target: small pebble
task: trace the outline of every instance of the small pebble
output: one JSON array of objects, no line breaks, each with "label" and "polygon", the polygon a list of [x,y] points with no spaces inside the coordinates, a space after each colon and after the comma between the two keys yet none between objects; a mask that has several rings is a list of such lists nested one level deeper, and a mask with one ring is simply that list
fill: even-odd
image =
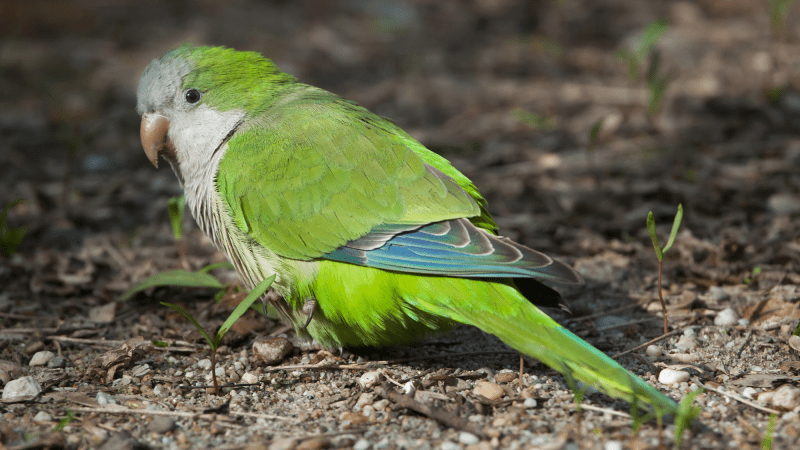
[{"label": "small pebble", "polygon": [[747,327],[750,325],[750,321],[749,320],[745,318],[740,318],[737,323],[738,325],[743,327]]},{"label": "small pebble", "polygon": [[736,324],[740,318],[737,312],[731,308],[726,308],[718,313],[714,320],[714,325],[721,327],[728,327],[732,326]]},{"label": "small pebble", "polygon": [[67,364],[67,360],[65,357],[61,356],[54,356],[49,362],[48,360],[47,367],[50,368],[65,368]]},{"label": "small pebble", "polygon": [[623,448],[622,442],[614,440],[609,440],[611,441],[607,441],[604,445],[604,450],[622,450]]},{"label": "small pebble", "polygon": [[459,442],[465,445],[470,445],[477,444],[480,440],[478,437],[471,433],[465,431],[461,431],[458,438]]},{"label": "small pebble", "polygon": [[11,361],[0,360],[0,371],[4,371],[13,377],[18,376],[22,374],[22,368],[17,364]]},{"label": "small pebble", "polygon": [[174,429],[176,424],[173,419],[165,416],[154,416],[147,428],[149,432],[160,434],[164,434]]},{"label": "small pebble", "polygon": [[660,346],[656,345],[649,345],[646,350],[646,354],[651,357],[658,357],[662,355],[662,350]]},{"label": "small pebble", "polygon": [[156,385],[153,389],[153,395],[157,396],[158,397],[162,397],[167,395],[168,391],[163,385],[159,384],[160,385]]},{"label": "small pebble", "polygon": [[40,393],[42,390],[38,382],[31,376],[21,377],[6,384],[3,391],[3,400],[10,400],[19,397],[30,396],[34,396]]},{"label": "small pebble", "polygon": [[513,372],[505,372],[501,373],[497,373],[495,377],[495,381],[498,383],[508,383],[513,381],[517,378],[517,374]]},{"label": "small pebble", "polygon": [[314,438],[307,439],[303,441],[295,447],[295,450],[320,450],[330,448],[331,442],[328,438],[324,437],[312,437]]},{"label": "small pebble", "polygon": [[523,404],[525,408],[534,408],[537,406],[537,402],[536,399],[532,398],[526,398]]},{"label": "small pebble", "polygon": [[[791,410],[800,405],[800,388],[789,385],[783,385],[774,392],[769,401],[774,406],[788,410]],[[758,399],[762,399],[760,395]]]},{"label": "small pebble", "polygon": [[374,398],[374,394],[366,392],[363,392],[359,397],[355,405],[355,407],[361,408],[367,405],[371,405],[373,402]]},{"label": "small pebble", "polygon": [[404,394],[409,395],[413,397],[415,394],[417,390],[417,383],[413,380],[409,381],[403,385],[403,390]]},{"label": "small pebble", "polygon": [[96,400],[99,405],[114,404],[116,404],[116,400],[110,394],[103,392],[98,392],[96,396]]},{"label": "small pebble", "polygon": [[693,336],[697,333],[696,332],[693,327],[689,327],[685,329],[683,333],[684,336]]},{"label": "small pebble", "polygon": [[793,349],[799,352],[800,352],[800,336],[793,335],[789,337],[788,342],[789,346]]},{"label": "small pebble", "polygon": [[695,336],[691,336],[684,335],[679,338],[679,341],[675,344],[675,348],[681,350],[690,350],[696,348],[698,344],[694,337]]},{"label": "small pebble", "polygon": [[254,342],[252,347],[255,357],[263,363],[268,365],[275,364],[283,360],[294,348],[293,344],[286,338],[279,337],[265,340],[261,340]]},{"label": "small pebble", "polygon": [[241,380],[243,383],[248,384],[253,384],[258,382],[258,376],[250,372],[247,372],[242,375]]},{"label": "small pebble", "polygon": [[32,367],[46,366],[49,361],[55,357],[55,353],[48,351],[39,351],[34,354],[29,362],[29,366]]},{"label": "small pebble", "polygon": [[473,391],[476,395],[480,395],[490,400],[497,400],[505,395],[504,389],[500,386],[498,384],[483,380],[480,380],[476,385]]},{"label": "small pebble", "polygon": [[205,370],[209,370],[211,367],[211,360],[206,358],[201,360],[197,362],[197,365],[200,369]]},{"label": "small pebble", "polygon": [[462,447],[458,444],[454,443],[450,441],[444,441],[440,446],[440,450],[462,450]]},{"label": "small pebble", "polygon": [[725,300],[729,298],[730,296],[725,290],[718,286],[713,286],[709,289],[708,294],[713,302],[717,302]]},{"label": "small pebble", "polygon": [[753,399],[753,396],[758,393],[758,390],[752,387],[745,387],[742,392],[742,396],[747,397],[745,398]]},{"label": "small pebble", "polygon": [[674,384],[689,381],[690,377],[689,373],[684,371],[669,369],[663,369],[659,374],[658,381],[663,384]]},{"label": "small pebble", "polygon": [[278,438],[271,443],[268,450],[291,450],[296,448],[297,444],[297,440],[293,438]]},{"label": "small pebble", "polygon": [[382,379],[382,373],[375,371],[367,372],[363,374],[359,377],[358,382],[360,386],[365,389],[369,389],[380,383]]},{"label": "small pebble", "polygon": [[40,411],[31,419],[35,422],[50,422],[53,420],[52,416],[48,413],[44,411]]},{"label": "small pebble", "polygon": [[355,442],[353,446],[353,450],[367,450],[369,449],[371,445],[369,441],[363,438],[362,438]]}]

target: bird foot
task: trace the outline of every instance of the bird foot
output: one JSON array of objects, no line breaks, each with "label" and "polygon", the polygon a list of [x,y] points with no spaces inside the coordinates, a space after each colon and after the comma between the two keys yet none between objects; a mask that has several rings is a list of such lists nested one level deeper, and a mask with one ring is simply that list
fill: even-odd
[{"label": "bird foot", "polygon": [[269,302],[273,305],[276,305],[283,300],[282,296],[276,292],[273,288],[269,288],[268,292],[266,294],[262,299],[264,315],[267,315],[267,306]]},{"label": "bird foot", "polygon": [[302,328],[305,329],[309,326],[318,303],[314,297],[312,297],[305,302],[302,308],[303,313],[307,314],[307,319],[305,323]]}]

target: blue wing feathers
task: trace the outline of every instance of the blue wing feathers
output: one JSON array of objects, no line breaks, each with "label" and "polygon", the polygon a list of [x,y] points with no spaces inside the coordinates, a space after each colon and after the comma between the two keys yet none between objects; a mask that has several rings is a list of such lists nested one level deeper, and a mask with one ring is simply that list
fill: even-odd
[{"label": "blue wing feathers", "polygon": [[402,272],[459,277],[506,278],[536,278],[571,284],[581,282],[580,276],[567,266],[539,252],[516,243],[508,239],[495,236],[481,230],[465,219],[455,219],[412,228],[388,224],[377,227],[373,232],[324,255],[326,259],[382,269]]}]

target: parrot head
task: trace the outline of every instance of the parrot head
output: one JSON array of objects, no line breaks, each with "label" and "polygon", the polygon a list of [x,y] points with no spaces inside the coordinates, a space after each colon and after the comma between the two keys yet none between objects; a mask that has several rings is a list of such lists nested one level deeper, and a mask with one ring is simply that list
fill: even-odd
[{"label": "parrot head", "polygon": [[169,161],[183,183],[184,166],[207,165],[214,152],[241,123],[246,115],[264,108],[282,85],[295,82],[294,78],[282,72],[269,60],[254,52],[241,52],[221,47],[202,47],[185,44],[152,61],[142,74],[137,92],[137,111],[141,116],[140,137],[147,159],[157,166],[159,154]]}]

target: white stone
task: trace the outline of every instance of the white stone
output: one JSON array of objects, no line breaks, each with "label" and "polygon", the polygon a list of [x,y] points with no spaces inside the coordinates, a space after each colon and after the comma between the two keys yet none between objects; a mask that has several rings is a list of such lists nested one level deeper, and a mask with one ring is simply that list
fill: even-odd
[{"label": "white stone", "polygon": [[211,368],[211,363],[210,359],[204,359],[197,362],[197,365],[200,369],[207,370]]},{"label": "white stone", "polygon": [[113,404],[117,404],[114,398],[109,394],[104,392],[98,392],[96,396],[96,400],[99,405]]},{"label": "white stone", "polygon": [[166,395],[167,394],[167,390],[163,385],[159,384],[160,385],[156,385],[153,389],[153,394],[158,397],[162,397]]},{"label": "white stone", "polygon": [[695,336],[691,336],[684,335],[679,338],[677,343],[675,344],[675,348],[681,350],[690,350],[696,348],[698,344],[694,337]]},{"label": "white stone", "polygon": [[10,400],[19,397],[30,396],[34,396],[40,393],[42,390],[38,382],[32,376],[26,376],[10,381],[4,388],[2,400]]},{"label": "white stone", "polygon": [[604,445],[604,450],[622,450],[623,448],[622,442],[614,440],[609,440],[611,441],[607,441]]},{"label": "white stone", "polygon": [[48,413],[44,411],[40,411],[31,419],[35,422],[50,422],[53,420],[52,416]]},{"label": "white stone", "polygon": [[372,404],[374,399],[374,394],[365,392],[360,395],[355,405],[355,407],[359,407],[360,408]]},{"label": "white stone", "polygon": [[660,346],[656,345],[649,345],[646,350],[646,354],[651,357],[658,357],[662,355],[662,350]]},{"label": "white stone", "polygon": [[752,387],[745,387],[742,392],[742,396],[751,399],[755,398],[753,396],[758,393],[758,390]]},{"label": "white stone", "polygon": [[358,382],[364,389],[368,389],[373,387],[380,383],[382,379],[382,373],[375,371],[367,372],[359,377]]},{"label": "white stone", "polygon": [[523,406],[527,408],[534,408],[537,406],[537,402],[536,399],[534,399],[533,397],[525,399]]},{"label": "white stone", "polygon": [[737,323],[738,325],[743,327],[747,327],[750,325],[750,321],[749,320],[745,318],[740,318]]},{"label": "white stone", "polygon": [[440,450],[461,450],[462,448],[461,446],[457,444],[450,441],[444,441],[440,446]]},{"label": "white stone", "polygon": [[461,431],[458,438],[460,443],[466,445],[470,445],[477,444],[480,440],[478,437],[471,433],[465,431]]},{"label": "white stone", "polygon": [[42,366],[46,366],[49,361],[55,357],[55,353],[48,351],[39,351],[34,354],[31,359],[29,363],[30,367]]},{"label": "white stone", "polygon": [[659,374],[658,379],[660,383],[665,384],[674,384],[689,381],[690,377],[689,373],[684,371],[669,369],[663,369]]},{"label": "white stone", "polygon": [[353,447],[353,450],[367,450],[369,449],[371,445],[369,441],[363,438],[362,438],[355,442],[355,443]]},{"label": "white stone", "polygon": [[248,384],[253,384],[258,382],[258,376],[250,372],[247,372],[242,375],[241,380],[243,383]]},{"label": "white stone", "polygon": [[787,410],[791,410],[800,405],[800,388],[789,385],[783,385],[774,392],[771,398],[771,402],[774,406],[782,408]]},{"label": "white stone", "polygon": [[732,326],[736,324],[740,318],[737,312],[731,308],[726,308],[718,313],[714,320],[714,325],[721,327],[728,327]]}]

